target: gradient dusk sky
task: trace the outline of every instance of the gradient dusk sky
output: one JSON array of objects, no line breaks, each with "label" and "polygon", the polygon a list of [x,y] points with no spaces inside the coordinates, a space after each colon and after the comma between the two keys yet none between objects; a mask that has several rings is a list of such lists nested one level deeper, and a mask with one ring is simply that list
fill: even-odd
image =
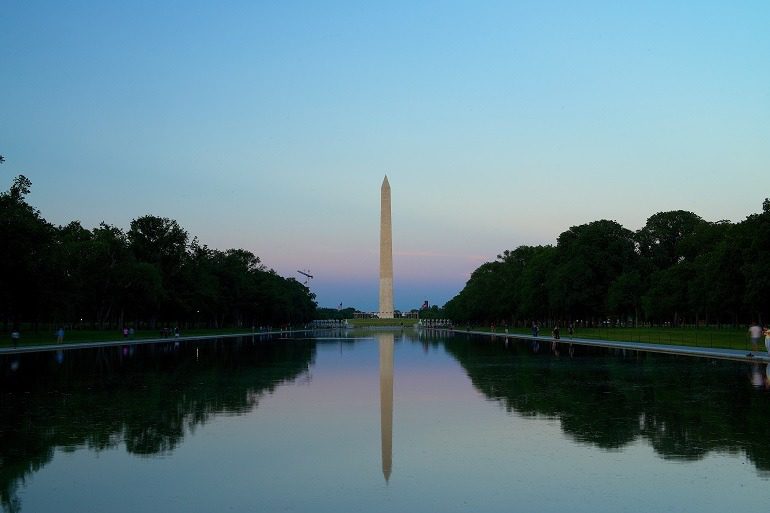
[{"label": "gradient dusk sky", "polygon": [[4,1],[0,10],[0,152],[8,161],[0,167],[0,188],[5,189],[20,172],[33,181],[30,203],[55,225],[79,219],[89,229],[102,221],[126,229],[132,219],[148,213],[174,219],[211,248],[247,248],[285,277],[309,268],[319,305],[377,309],[380,184],[386,172],[392,187],[395,307],[407,311],[426,300],[441,305],[457,293],[477,266],[518,245],[552,243],[569,226],[610,218],[635,231],[656,211],[687,209],[710,221],[742,219],[761,210],[762,200],[770,195],[770,1],[680,1],[307,2],[148,2]]}]

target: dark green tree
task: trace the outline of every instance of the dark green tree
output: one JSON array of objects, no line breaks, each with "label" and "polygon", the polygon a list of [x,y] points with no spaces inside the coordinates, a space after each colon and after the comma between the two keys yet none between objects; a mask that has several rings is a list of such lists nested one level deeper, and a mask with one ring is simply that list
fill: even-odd
[{"label": "dark green tree", "polygon": [[743,257],[742,274],[745,280],[745,286],[744,303],[752,318],[761,322],[767,322],[770,309],[770,210],[763,210],[763,212],[749,216],[741,225],[739,229],[737,242],[742,249]]},{"label": "dark green tree", "polygon": [[8,325],[24,321],[37,323],[47,318],[51,306],[52,294],[51,285],[55,281],[52,275],[52,259],[55,228],[40,216],[39,211],[30,206],[25,199],[31,188],[31,180],[20,174],[14,180],[9,190],[0,194],[0,245],[3,249],[0,253],[0,310],[7,331]]},{"label": "dark green tree", "polygon": [[622,275],[638,268],[637,256],[632,232],[613,221],[602,220],[570,228],[558,237],[555,265],[548,278],[548,285],[551,308],[558,316],[565,319],[586,319],[603,317],[607,312],[606,304],[608,292],[612,283]]},{"label": "dark green tree", "polygon": [[706,223],[703,219],[691,212],[680,210],[675,211],[663,212],[655,214],[648,219],[644,227],[637,232],[636,237],[640,253],[644,257],[650,259],[656,268],[665,269],[684,259],[693,260],[695,255],[685,250],[694,248],[681,243]]},{"label": "dark green tree", "polygon": [[637,268],[620,274],[610,285],[607,291],[607,313],[611,314],[619,318],[627,319],[629,317],[633,318],[634,326],[638,322],[641,306],[641,301],[644,290],[644,281],[641,273]]}]

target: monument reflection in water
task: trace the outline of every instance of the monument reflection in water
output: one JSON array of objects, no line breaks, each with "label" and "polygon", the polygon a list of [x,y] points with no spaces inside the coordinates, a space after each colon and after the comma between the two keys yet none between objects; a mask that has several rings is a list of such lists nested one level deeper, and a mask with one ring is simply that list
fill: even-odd
[{"label": "monument reflection in water", "polygon": [[382,471],[387,483],[390,478],[392,470],[392,447],[393,413],[393,367],[394,335],[390,333],[382,333],[377,336],[379,348],[380,386],[381,443]]},{"label": "monument reflection in water", "polygon": [[770,469],[770,396],[764,384],[765,366],[582,348],[556,354],[522,343],[405,332],[365,332],[363,337],[244,339],[0,357],[0,497],[3,511],[57,512],[104,511],[302,511],[323,512],[463,511],[508,512],[512,510],[565,511],[759,511],[766,506]]}]

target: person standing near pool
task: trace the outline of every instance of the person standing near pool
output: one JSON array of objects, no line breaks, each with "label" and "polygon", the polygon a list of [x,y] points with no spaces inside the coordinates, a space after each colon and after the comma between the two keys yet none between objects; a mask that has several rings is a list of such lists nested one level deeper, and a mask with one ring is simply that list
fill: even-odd
[{"label": "person standing near pool", "polygon": [[[757,351],[759,342],[762,336],[762,330],[755,321],[749,328],[749,333],[751,340],[752,347],[752,351]],[[753,353],[748,353],[748,356],[753,356]]]}]

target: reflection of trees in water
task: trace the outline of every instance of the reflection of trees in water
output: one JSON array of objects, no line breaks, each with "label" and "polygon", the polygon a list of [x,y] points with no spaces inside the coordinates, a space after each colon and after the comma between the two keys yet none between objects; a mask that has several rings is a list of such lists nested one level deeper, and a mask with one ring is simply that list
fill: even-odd
[{"label": "reflection of trees in water", "polygon": [[[95,450],[111,449],[123,441],[129,454],[148,455],[171,451],[180,443],[187,430],[191,431],[217,414],[240,414],[253,410],[264,393],[273,391],[280,383],[294,379],[309,368],[315,353],[315,345],[308,341],[253,342],[248,338],[236,342],[232,340],[197,344],[191,343],[154,345],[67,352],[60,364],[53,353],[30,354],[19,357],[0,357],[2,400],[0,404],[0,500],[7,512],[21,509],[15,492],[26,477],[50,462],[57,448],[67,451],[83,446]],[[10,371],[12,359],[19,360],[19,371]]]},{"label": "reflection of trees in water", "polygon": [[743,452],[759,470],[770,470],[770,398],[766,394],[751,388],[745,365],[683,357],[679,358],[629,352],[624,356],[607,356],[607,350],[576,347],[572,361],[564,350],[561,357],[532,354],[524,343],[474,343],[455,339],[446,342],[447,351],[462,364],[476,388],[490,398],[498,401],[509,411],[513,410],[522,415],[545,416],[559,419],[563,430],[576,440],[610,450],[620,448],[641,437],[647,439],[658,454],[665,458],[684,460],[700,459],[712,451]]}]

